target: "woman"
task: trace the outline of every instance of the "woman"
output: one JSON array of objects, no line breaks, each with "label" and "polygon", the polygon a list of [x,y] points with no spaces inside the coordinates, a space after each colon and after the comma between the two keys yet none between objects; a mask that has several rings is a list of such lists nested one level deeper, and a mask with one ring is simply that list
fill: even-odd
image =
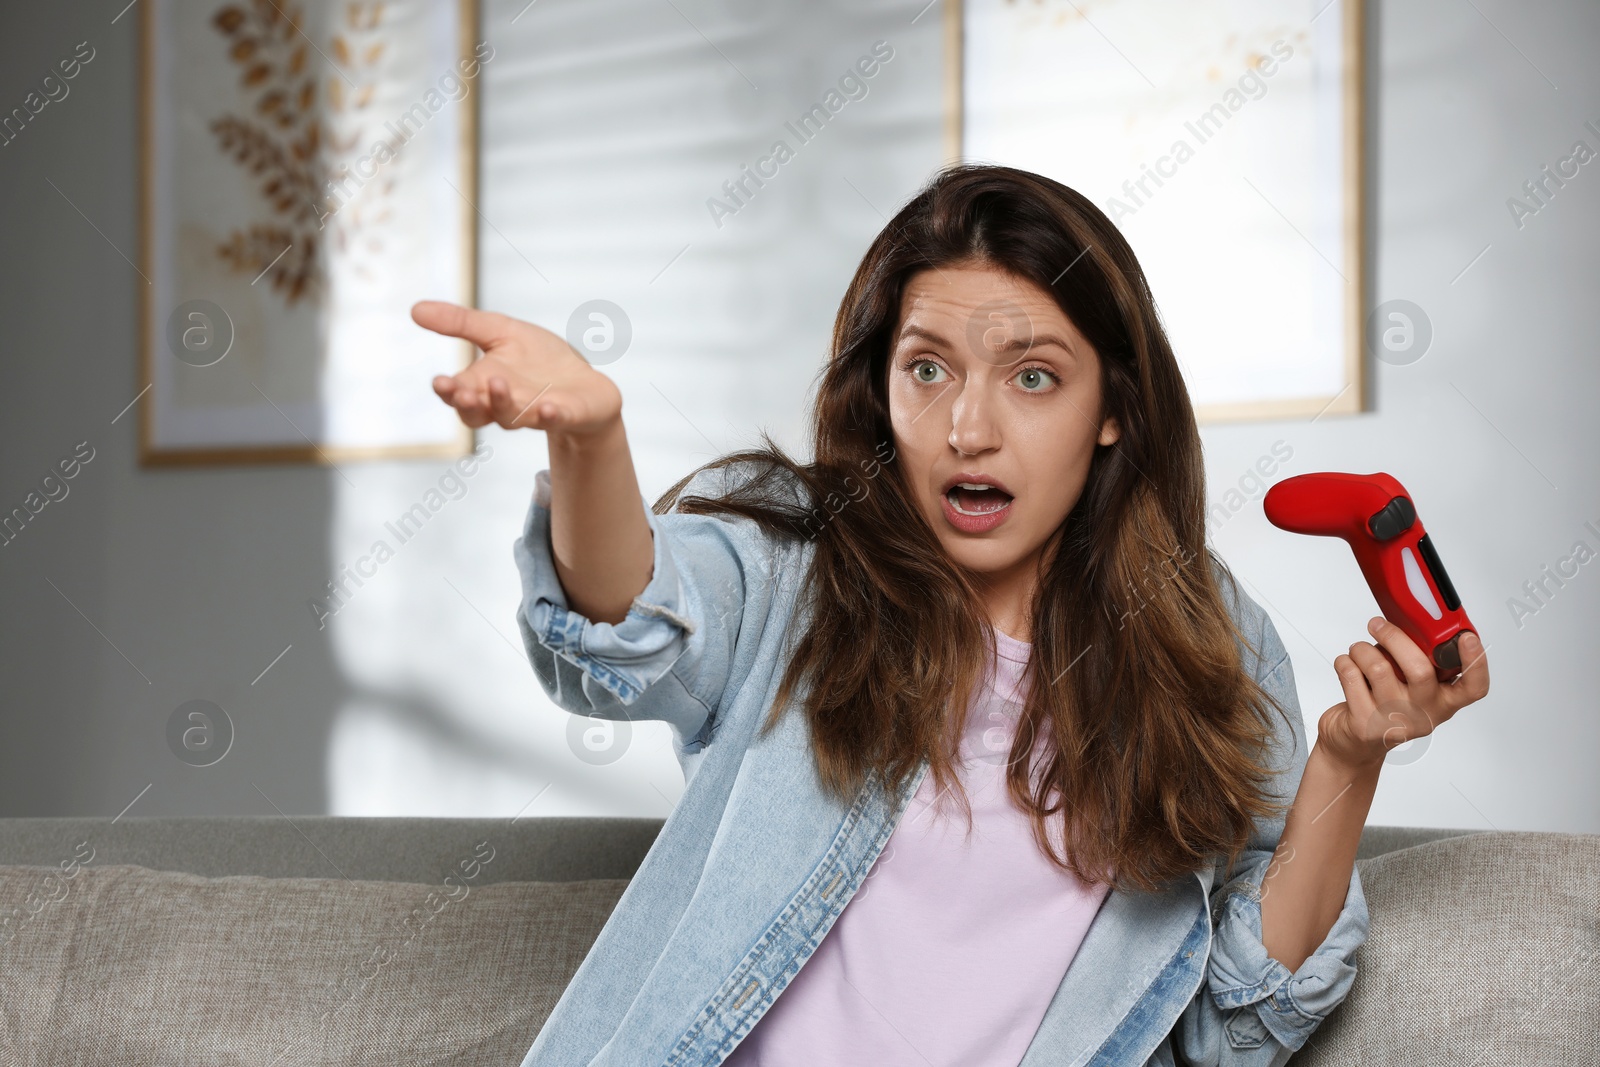
[{"label": "woman", "polygon": [[[798,464],[771,443],[708,464],[646,508],[629,458],[617,387],[549,331],[500,316],[433,302],[413,310],[419,325],[479,344],[485,357],[434,387],[467,424],[544,429],[551,457],[514,550],[525,587],[518,621],[539,680],[562,708],[588,716],[670,722],[689,785],[530,1051],[524,1065],[1065,1064],[1281,1064],[1349,992],[1368,921],[1354,853],[1388,747],[1424,734],[1488,690],[1488,672],[1474,634],[1463,638],[1465,673],[1444,686],[1414,642],[1383,619],[1334,663],[1347,700],[1325,712],[1309,754],[1288,656],[1270,620],[1206,547],[1201,443],[1180,373],[1134,253],[1099,209],[1062,184],[1011,168],[962,165],[942,172],[875,238],[843,299],[814,411],[814,463]],[[967,815],[963,832],[944,825],[947,796]]]}]

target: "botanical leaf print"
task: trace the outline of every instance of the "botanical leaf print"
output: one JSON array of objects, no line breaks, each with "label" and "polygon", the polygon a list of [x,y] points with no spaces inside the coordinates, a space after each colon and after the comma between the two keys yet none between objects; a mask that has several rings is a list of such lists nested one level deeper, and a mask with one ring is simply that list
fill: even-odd
[{"label": "botanical leaf print", "polygon": [[[290,307],[303,298],[319,301],[327,279],[328,238],[336,251],[351,247],[365,218],[360,211],[343,212],[337,217],[322,208],[330,180],[343,177],[369,123],[363,114],[375,97],[386,43],[378,39],[385,4],[355,0],[344,4],[335,30],[323,45],[315,45],[306,27],[303,7],[288,0],[253,0],[222,6],[210,21],[227,42],[227,57],[239,70],[239,84],[250,100],[245,114],[223,114],[209,123],[220,149],[251,175],[269,217],[233,231],[216,249],[217,257],[233,272],[255,278],[264,274]],[[387,176],[373,192],[380,199],[392,192],[395,180]],[[368,222],[392,217],[386,208],[364,214]],[[381,239],[370,236],[365,247],[381,251]]]}]

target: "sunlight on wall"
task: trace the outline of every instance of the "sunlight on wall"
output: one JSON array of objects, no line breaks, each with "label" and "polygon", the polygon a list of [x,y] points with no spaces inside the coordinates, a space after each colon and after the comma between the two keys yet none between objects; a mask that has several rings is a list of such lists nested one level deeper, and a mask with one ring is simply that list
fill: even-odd
[{"label": "sunlight on wall", "polygon": [[[805,451],[804,403],[825,352],[833,313],[862,251],[891,213],[938,164],[940,48],[936,18],[910,23],[917,5],[864,15],[839,11],[819,27],[798,5],[725,15],[735,21],[705,28],[740,65],[724,64],[672,11],[612,0],[602,5],[546,2],[511,26],[518,5],[488,4],[483,25],[497,52],[482,89],[481,304],[562,332],[578,305],[601,298],[620,307],[633,334],[627,349],[603,368],[623,389],[629,439],[647,500],[714,455],[752,444],[761,426],[791,450]],[[394,550],[327,624],[355,694],[334,719],[328,754],[330,807],[337,814],[667,815],[683,789],[668,726],[634,722],[625,755],[607,764],[584,758],[583,725],[545,696],[524,656],[515,618],[520,586],[510,549],[524,522],[536,471],[547,464],[542,434],[489,427],[478,434],[494,454],[401,545],[391,526],[447,474],[443,461],[350,469],[354,490],[339,480],[331,558],[352,567],[386,538]],[[896,60],[737,216],[714,219],[705,206],[731,174],[766,151],[792,112],[802,111],[875,41],[892,35]]]}]

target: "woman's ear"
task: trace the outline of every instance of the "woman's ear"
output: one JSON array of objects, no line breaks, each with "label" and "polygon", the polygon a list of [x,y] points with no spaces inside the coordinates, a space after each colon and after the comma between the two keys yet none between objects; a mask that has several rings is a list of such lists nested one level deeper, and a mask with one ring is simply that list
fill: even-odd
[{"label": "woman's ear", "polygon": [[1101,445],[1112,445],[1120,438],[1120,426],[1114,416],[1108,416],[1103,423],[1097,442]]}]

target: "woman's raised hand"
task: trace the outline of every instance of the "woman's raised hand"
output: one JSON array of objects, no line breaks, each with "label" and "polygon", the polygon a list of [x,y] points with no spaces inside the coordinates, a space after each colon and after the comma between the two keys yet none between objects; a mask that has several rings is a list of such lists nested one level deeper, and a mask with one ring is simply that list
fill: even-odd
[{"label": "woman's raised hand", "polygon": [[538,326],[500,314],[437,301],[415,303],[410,314],[417,324],[438,333],[471,341],[485,354],[455,375],[438,375],[432,386],[441,399],[455,408],[463,422],[474,429],[492,421],[504,428],[528,427],[581,437],[610,427],[620,420],[621,394],[614,382],[585,361],[561,336]]},{"label": "woman's raised hand", "polygon": [[1450,683],[1441,682],[1433,662],[1401,628],[1379,615],[1369,620],[1369,630],[1377,644],[1363,641],[1351,644],[1349,654],[1336,657],[1334,666],[1347,699],[1324,712],[1320,719],[1316,745],[1350,768],[1381,768],[1389,749],[1413,739],[1428,735],[1464,707],[1485,697],[1489,690],[1489,671],[1482,642],[1474,631],[1462,631],[1457,645],[1465,667]]},{"label": "woman's raised hand", "polygon": [[621,418],[621,393],[613,382],[583,359],[563,338],[543,328],[505,316],[443,302],[423,301],[411,308],[414,322],[438,333],[468,340],[483,350],[484,356],[456,374],[435,376],[433,390],[472,428],[493,422],[504,428],[529,427],[546,430],[549,439],[550,537],[556,572],[572,610],[597,622],[620,623],[653,574],[653,540]]}]

